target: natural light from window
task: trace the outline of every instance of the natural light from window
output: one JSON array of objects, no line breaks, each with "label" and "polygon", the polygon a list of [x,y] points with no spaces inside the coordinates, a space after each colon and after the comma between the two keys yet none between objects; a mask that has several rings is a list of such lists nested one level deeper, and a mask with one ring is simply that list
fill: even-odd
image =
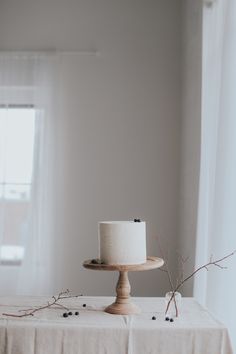
[{"label": "natural light from window", "polygon": [[35,121],[35,110],[32,108],[21,108],[1,108],[0,111],[0,198],[11,200],[29,200],[30,196],[30,188],[32,176],[34,137]]},{"label": "natural light from window", "polygon": [[35,125],[35,116],[36,112],[33,107],[21,106],[11,106],[9,107],[0,107],[0,220],[0,236],[2,241],[0,249],[0,264],[5,265],[20,265],[24,256],[25,243],[29,232],[29,216],[31,196],[31,191],[33,164]]}]

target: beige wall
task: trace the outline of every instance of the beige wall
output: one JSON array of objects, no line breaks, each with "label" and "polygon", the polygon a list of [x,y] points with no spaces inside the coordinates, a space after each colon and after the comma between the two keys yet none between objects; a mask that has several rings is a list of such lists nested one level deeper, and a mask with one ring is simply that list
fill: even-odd
[{"label": "beige wall", "polygon": [[[56,291],[66,287],[87,294],[113,294],[117,274],[86,271],[81,266],[84,259],[97,256],[97,224],[99,220],[140,218],[147,221],[147,233],[148,255],[159,255],[155,236],[159,235],[170,251],[172,265],[174,266],[179,227],[180,121],[181,78],[180,74],[181,26],[181,0],[144,1],[140,0],[99,1],[81,0],[43,0],[39,1],[21,0],[9,0],[0,4],[0,50],[37,50],[56,49],[75,53],[64,53],[61,58],[60,98],[58,102],[60,125],[57,167],[58,207],[57,242],[55,246],[56,260]],[[168,288],[166,279],[161,272],[152,271],[131,275],[133,295],[163,295]],[[99,50],[100,56],[78,55],[79,51]]]},{"label": "beige wall", "polygon": [[[201,27],[202,21],[202,2],[194,0],[183,0],[182,15],[182,78],[181,131],[181,153],[180,176],[180,193],[179,220],[180,224],[178,249],[180,250],[183,257],[189,257],[189,261],[185,264],[185,273],[192,272],[194,266],[195,256],[195,247],[197,224],[198,190],[200,163],[201,124],[201,73],[202,51],[202,31]],[[182,291],[185,295],[192,295],[192,282],[188,281],[185,285]]]}]

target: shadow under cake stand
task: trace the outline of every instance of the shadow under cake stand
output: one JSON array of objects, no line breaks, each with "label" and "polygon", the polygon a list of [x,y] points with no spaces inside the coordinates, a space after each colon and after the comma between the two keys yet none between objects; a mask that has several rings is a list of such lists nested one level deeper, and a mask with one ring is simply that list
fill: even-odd
[{"label": "shadow under cake stand", "polygon": [[114,271],[119,271],[119,277],[116,288],[116,294],[117,294],[115,302],[105,308],[105,312],[112,314],[122,315],[137,314],[141,312],[140,308],[136,305],[131,302],[130,292],[131,288],[128,276],[128,271],[144,271],[154,269],[161,267],[164,263],[163,259],[156,257],[148,257],[146,263],[141,264],[129,265],[119,265],[97,264],[92,262],[92,260],[87,260],[82,264],[85,268],[93,270]]}]

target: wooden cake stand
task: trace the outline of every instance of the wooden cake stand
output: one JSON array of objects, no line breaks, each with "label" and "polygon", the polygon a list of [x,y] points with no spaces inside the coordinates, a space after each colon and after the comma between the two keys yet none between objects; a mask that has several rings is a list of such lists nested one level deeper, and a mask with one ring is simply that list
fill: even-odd
[{"label": "wooden cake stand", "polygon": [[149,270],[161,267],[164,263],[163,259],[155,257],[148,257],[146,263],[133,265],[118,265],[96,264],[92,263],[92,260],[87,260],[83,263],[83,267],[94,270],[113,271],[119,271],[119,277],[116,288],[116,292],[117,294],[115,302],[108,306],[104,311],[111,314],[123,315],[136,314],[141,312],[140,308],[131,302],[130,294],[131,288],[130,283],[128,277],[128,271],[142,271]]}]

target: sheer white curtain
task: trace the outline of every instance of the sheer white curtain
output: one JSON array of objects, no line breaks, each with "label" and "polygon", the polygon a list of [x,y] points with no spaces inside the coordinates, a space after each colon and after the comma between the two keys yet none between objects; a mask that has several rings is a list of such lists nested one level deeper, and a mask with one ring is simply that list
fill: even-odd
[{"label": "sheer white curtain", "polygon": [[[203,13],[203,57],[202,110],[202,134],[200,184],[198,226],[196,257],[196,266],[207,262],[212,254],[216,257],[220,257],[236,249],[236,4],[235,0],[215,0],[211,6],[204,6]],[[236,284],[235,280],[236,268],[236,257],[226,260],[227,270],[213,269],[208,272],[203,272],[195,278],[194,295],[222,320],[229,327],[236,351],[236,320]]]},{"label": "sheer white curtain", "polygon": [[[0,103],[2,107],[22,107],[33,107],[35,114],[33,165],[27,220],[24,225],[24,230],[21,242],[25,252],[22,264],[16,267],[0,265],[0,282],[4,276],[6,291],[1,287],[4,294],[8,292],[15,294],[51,294],[53,290],[53,267],[54,261],[53,256],[55,215],[54,210],[54,188],[55,134],[56,130],[55,107],[55,70],[56,56],[50,53],[0,53]],[[3,225],[8,212],[7,203],[3,196],[0,211],[0,221]],[[0,246],[4,243],[3,234],[5,229],[1,227]]]}]

